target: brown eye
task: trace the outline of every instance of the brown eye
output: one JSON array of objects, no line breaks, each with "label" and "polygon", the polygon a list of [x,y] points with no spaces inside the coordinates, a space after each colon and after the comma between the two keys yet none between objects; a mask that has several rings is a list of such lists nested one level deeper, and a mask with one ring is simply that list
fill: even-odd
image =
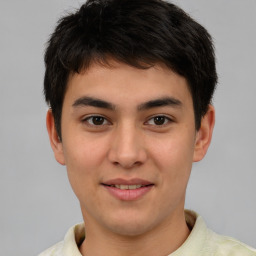
[{"label": "brown eye", "polygon": [[155,116],[148,120],[147,124],[155,126],[162,126],[167,124],[172,121],[169,117],[162,115],[158,115],[160,116]]},{"label": "brown eye", "polygon": [[158,117],[154,117],[154,123],[157,125],[161,125],[165,124],[166,118],[167,117],[161,116],[156,116]]},{"label": "brown eye", "polygon": [[88,123],[89,125],[94,126],[99,126],[108,124],[108,121],[106,120],[107,119],[101,116],[89,116],[91,117],[87,117],[84,121]]},{"label": "brown eye", "polygon": [[95,125],[102,125],[103,124],[105,119],[103,117],[99,116],[94,116],[96,117],[92,117],[92,123]]}]

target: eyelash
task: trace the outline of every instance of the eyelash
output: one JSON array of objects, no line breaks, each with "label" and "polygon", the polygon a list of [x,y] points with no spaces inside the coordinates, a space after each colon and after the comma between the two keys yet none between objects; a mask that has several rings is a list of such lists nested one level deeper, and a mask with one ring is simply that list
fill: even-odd
[{"label": "eyelash", "polygon": [[[89,126],[97,128],[103,127],[101,126],[111,125],[111,123],[108,119],[103,116],[99,115],[91,115],[93,116],[89,116],[83,119],[82,122],[87,124]],[[165,115],[156,115],[151,117],[144,123],[147,125],[159,127],[163,127],[167,125],[172,122],[173,122],[173,120]],[[150,121],[153,120],[153,122],[156,122],[156,118],[164,118],[164,122],[162,125],[161,123],[159,124],[153,123],[155,124],[150,124]],[[103,123],[97,124],[93,123],[93,119],[96,118],[102,119],[100,120],[104,122]],[[161,121],[163,120],[158,120]],[[96,121],[95,119],[94,121]]]},{"label": "eyelash", "polygon": [[[174,121],[171,119],[171,118],[164,115],[156,115],[154,116],[153,116],[149,119],[147,119],[149,120],[145,123],[153,126],[163,127],[172,122]],[[155,122],[156,120],[156,118],[164,118],[164,123],[162,124],[157,124],[159,125],[155,124],[151,124],[149,123],[151,119],[152,120]]]},{"label": "eyelash", "polygon": [[[97,126],[100,127],[107,125],[111,124],[110,123],[104,116],[98,115],[91,115],[93,116],[89,116],[83,119],[82,122],[87,124],[88,126],[97,127]],[[103,124],[98,124],[98,125],[94,123],[93,125],[93,120],[94,118],[98,118],[103,119],[104,124],[103,122]],[[90,121],[91,119],[92,123],[90,123],[89,119]],[[107,123],[107,124],[105,123],[106,121]]]}]

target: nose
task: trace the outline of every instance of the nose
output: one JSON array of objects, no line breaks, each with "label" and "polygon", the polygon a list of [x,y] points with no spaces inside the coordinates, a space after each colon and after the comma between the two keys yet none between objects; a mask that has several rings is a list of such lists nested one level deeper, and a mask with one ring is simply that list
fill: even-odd
[{"label": "nose", "polygon": [[123,125],[116,128],[112,138],[111,144],[108,156],[109,160],[115,165],[119,165],[121,167],[126,169],[130,169],[136,166],[142,165],[147,159],[147,155],[145,147],[143,141],[143,137],[138,130],[132,125]]}]

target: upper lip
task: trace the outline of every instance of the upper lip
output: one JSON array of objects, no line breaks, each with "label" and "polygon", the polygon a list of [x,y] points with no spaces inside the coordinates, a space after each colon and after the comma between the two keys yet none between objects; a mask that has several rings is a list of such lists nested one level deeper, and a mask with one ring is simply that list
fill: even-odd
[{"label": "upper lip", "polygon": [[119,178],[115,178],[117,179],[113,179],[102,182],[102,184],[107,185],[145,185],[143,186],[148,185],[153,185],[153,183],[149,181],[143,179],[137,178],[127,179]]}]

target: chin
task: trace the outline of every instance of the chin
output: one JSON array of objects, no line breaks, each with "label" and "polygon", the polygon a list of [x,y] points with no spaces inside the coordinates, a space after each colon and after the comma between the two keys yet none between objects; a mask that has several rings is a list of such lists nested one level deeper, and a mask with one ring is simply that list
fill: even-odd
[{"label": "chin", "polygon": [[154,225],[152,222],[152,220],[148,215],[148,218],[144,216],[128,216],[123,215],[122,218],[116,219],[113,220],[108,226],[111,231],[119,235],[132,237],[139,236],[146,233],[152,229]]},{"label": "chin", "polygon": [[134,237],[142,235],[148,232],[151,228],[144,226],[140,224],[136,225],[134,222],[131,226],[130,224],[124,225],[120,225],[112,226],[111,229],[112,232],[118,235],[129,237]]}]

